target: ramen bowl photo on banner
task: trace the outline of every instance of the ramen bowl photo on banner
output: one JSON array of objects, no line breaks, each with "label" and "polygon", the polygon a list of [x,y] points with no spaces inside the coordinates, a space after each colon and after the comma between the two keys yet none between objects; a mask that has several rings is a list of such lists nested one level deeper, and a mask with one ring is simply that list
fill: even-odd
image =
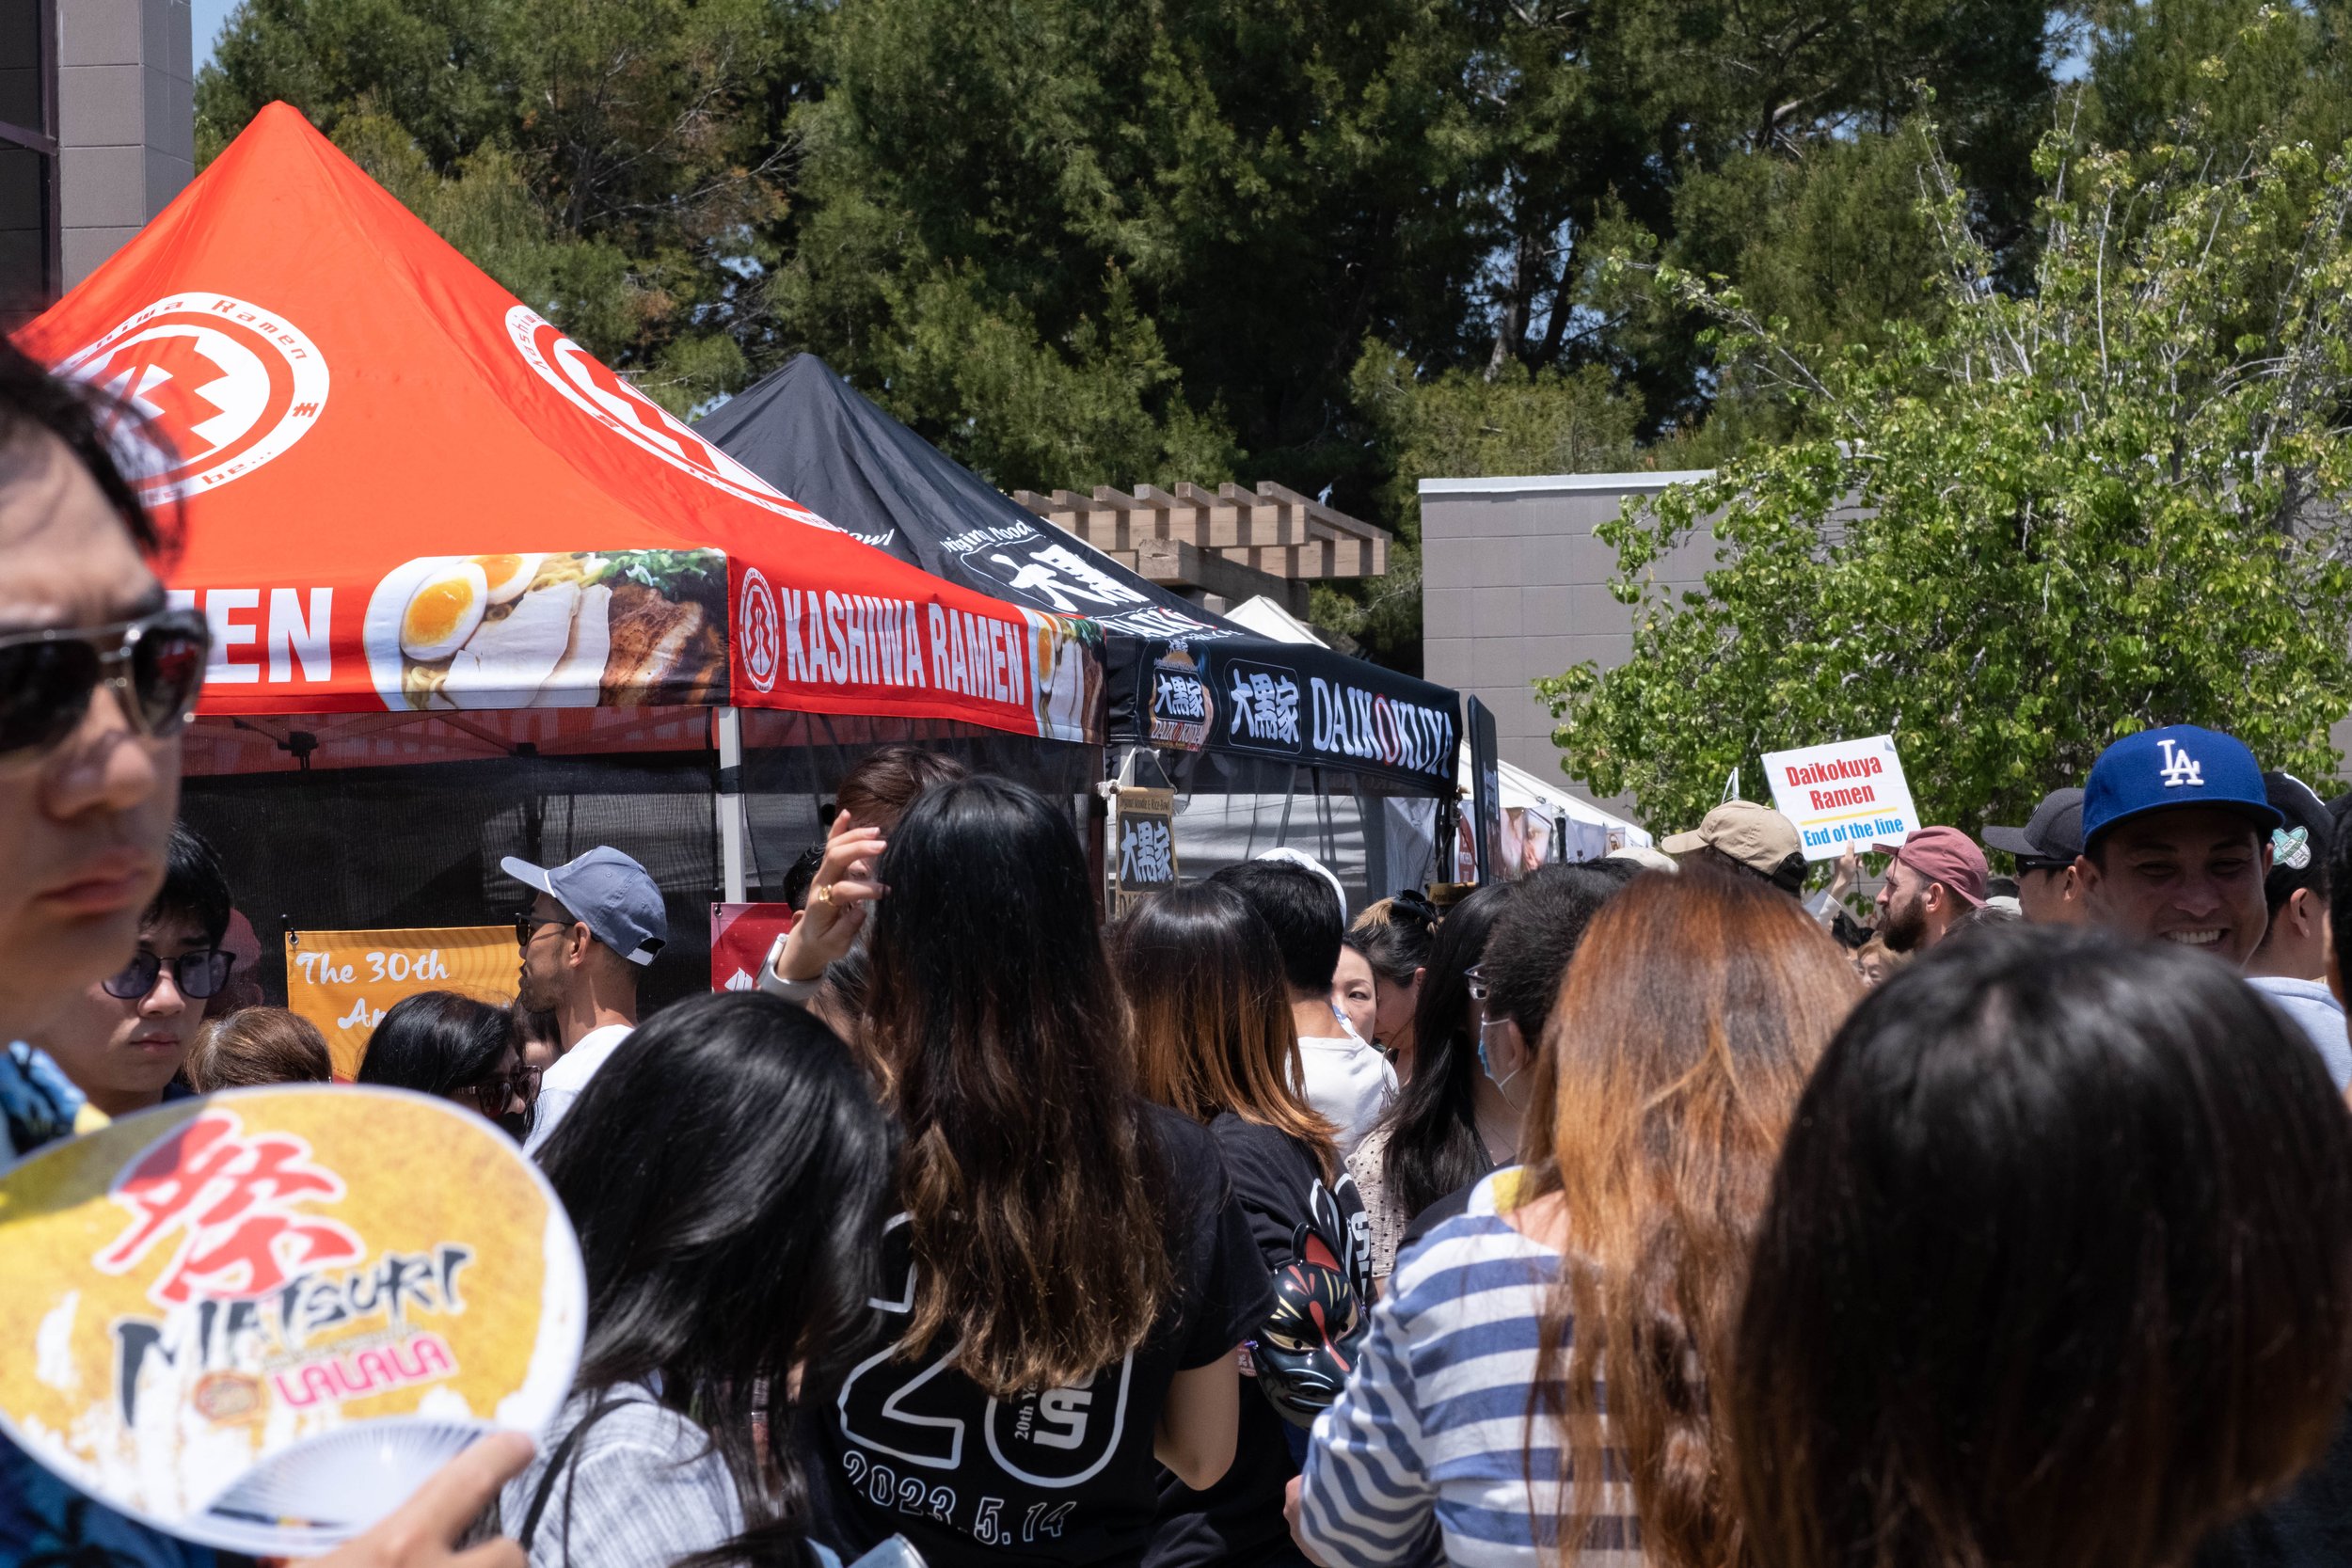
[{"label": "ramen bowl photo on banner", "polygon": [[636,549],[427,557],[408,561],[383,577],[371,595],[361,634],[371,676],[387,706],[396,711],[617,705],[716,705],[726,702],[726,557],[714,549]]},{"label": "ramen bowl photo on banner", "polygon": [[576,1241],[551,1189],[495,1123],[451,1102],[390,1089],[291,1085],[173,1102],[36,1153],[0,1179],[0,1431],[70,1485],[155,1528],[228,1550],[269,1557],[315,1553],[374,1523],[471,1440],[493,1429],[545,1430],[576,1372],[583,1331],[584,1286]]}]

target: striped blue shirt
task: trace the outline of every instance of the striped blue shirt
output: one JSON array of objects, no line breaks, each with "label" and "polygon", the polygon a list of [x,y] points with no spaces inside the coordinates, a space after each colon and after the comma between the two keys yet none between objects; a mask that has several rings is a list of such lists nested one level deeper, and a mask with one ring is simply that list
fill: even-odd
[{"label": "striped blue shirt", "polygon": [[[1572,1488],[1562,1483],[1565,1433],[1549,1416],[1530,1428],[1529,1410],[1543,1306],[1561,1267],[1561,1254],[1515,1230],[1497,1208],[1518,1190],[1520,1172],[1514,1166],[1481,1181],[1465,1214],[1443,1223],[1401,1259],[1376,1308],[1358,1370],[1339,1401],[1316,1423],[1302,1486],[1301,1534],[1315,1554],[1335,1568],[1384,1568],[1443,1561],[1456,1568],[1541,1568],[1555,1560],[1559,1528],[1573,1504]],[[1583,1568],[1634,1568],[1643,1561],[1631,1494],[1614,1465],[1578,1562]]]}]

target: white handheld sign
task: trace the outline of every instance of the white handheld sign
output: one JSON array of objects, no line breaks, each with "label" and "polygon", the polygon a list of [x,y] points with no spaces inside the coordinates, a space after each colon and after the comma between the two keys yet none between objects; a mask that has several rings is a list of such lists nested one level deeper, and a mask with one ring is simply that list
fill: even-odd
[{"label": "white handheld sign", "polygon": [[1893,739],[1885,735],[1763,754],[1775,807],[1798,828],[1806,861],[1835,860],[1850,847],[1860,849],[1880,842],[1899,842],[1921,826]]}]

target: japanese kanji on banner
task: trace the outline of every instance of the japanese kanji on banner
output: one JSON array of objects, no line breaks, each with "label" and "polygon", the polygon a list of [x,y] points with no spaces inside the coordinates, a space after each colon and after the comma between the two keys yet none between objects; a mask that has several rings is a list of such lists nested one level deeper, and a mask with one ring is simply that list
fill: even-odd
[{"label": "japanese kanji on banner", "polygon": [[519,960],[513,926],[469,927],[288,931],[285,936],[288,1006],[322,1030],[328,1042],[336,1077],[347,1082],[356,1077],[374,1025],[396,1001],[426,990],[453,990],[503,1006],[517,995]]},{"label": "japanese kanji on banner", "polygon": [[585,1289],[576,1239],[548,1183],[494,1122],[446,1101],[389,1089],[313,1085],[239,1090],[169,1103],[38,1152],[0,1178],[8,1267],[0,1272],[0,1430],[44,1467],[105,1505],[171,1534],[252,1556],[310,1556],[377,1521],[465,1445],[495,1428],[541,1433],[569,1389],[582,1343]]},{"label": "japanese kanji on banner", "polygon": [[1174,791],[1120,784],[1110,795],[1107,863],[1114,913],[1122,912],[1138,899],[1174,890],[1179,878],[1173,832]]},{"label": "japanese kanji on banner", "polygon": [[1145,659],[1135,647],[1115,650],[1123,662],[1112,681],[1112,728],[1160,747],[1206,748],[1305,767],[1366,773],[1452,794],[1460,728],[1455,693],[1318,648],[1233,640],[1163,647]]}]

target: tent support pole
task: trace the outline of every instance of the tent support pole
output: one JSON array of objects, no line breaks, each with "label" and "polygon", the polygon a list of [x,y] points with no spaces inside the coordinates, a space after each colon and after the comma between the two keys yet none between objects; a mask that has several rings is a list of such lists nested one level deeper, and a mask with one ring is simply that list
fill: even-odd
[{"label": "tent support pole", "polygon": [[747,823],[739,780],[742,758],[740,711],[732,705],[716,709],[716,733],[719,771],[715,795],[716,829],[720,845],[724,902],[740,904],[747,901],[745,837]]}]

